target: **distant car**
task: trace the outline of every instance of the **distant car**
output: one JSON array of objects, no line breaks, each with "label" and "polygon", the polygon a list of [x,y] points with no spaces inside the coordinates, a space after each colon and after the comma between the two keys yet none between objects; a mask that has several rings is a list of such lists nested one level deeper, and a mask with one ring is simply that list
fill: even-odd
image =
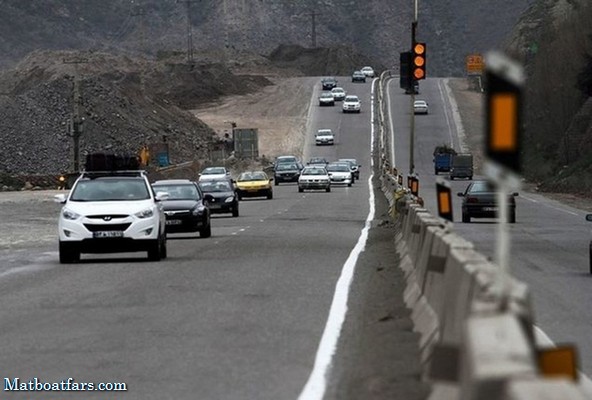
[{"label": "distant car", "polygon": [[375,73],[372,67],[368,66],[366,66],[361,69],[361,72],[365,74],[366,77],[373,78],[375,75]]},{"label": "distant car", "polygon": [[355,179],[359,179],[360,177],[360,171],[361,165],[359,165],[356,159],[352,159],[348,158],[347,159],[343,158],[338,160],[338,162],[345,162],[349,163],[350,167]]},{"label": "distant car", "polygon": [[322,88],[324,90],[330,90],[337,86],[337,80],[333,77],[326,77],[321,80]]},{"label": "distant car", "polygon": [[342,101],[345,99],[346,95],[346,93],[344,89],[340,87],[336,87],[331,90],[331,92],[335,101]]},{"label": "distant car", "polygon": [[295,163],[280,163],[277,167],[274,172],[274,183],[276,186],[283,182],[297,182],[300,174],[300,170],[299,166]]},{"label": "distant car", "polygon": [[324,167],[328,164],[328,162],[325,158],[319,157],[313,157],[308,161],[307,166],[311,166],[316,165]]},{"label": "distant car", "polygon": [[343,112],[346,113],[351,112],[360,113],[361,109],[361,104],[359,99],[358,96],[354,95],[347,95],[343,102],[342,107]]},{"label": "distant car", "polygon": [[366,75],[361,71],[354,71],[352,75],[352,82],[366,82]]},{"label": "distant car", "polygon": [[[470,223],[472,218],[494,218],[498,217],[499,209],[497,201],[497,194],[495,188],[488,181],[475,181],[468,185],[464,192],[459,192],[458,196],[463,197],[462,202],[462,222]],[[508,196],[508,222],[512,223],[516,223],[516,212],[515,197],[519,193],[513,193]]]},{"label": "distant car", "polygon": [[319,129],[315,135],[315,144],[318,145],[333,145],[334,143],[335,138],[333,133],[331,129]]},{"label": "distant car", "polygon": [[283,156],[277,156],[274,162],[274,171],[280,163],[294,163],[298,165],[301,170],[303,166],[298,157],[291,155],[285,155]]},{"label": "distant car", "polygon": [[198,181],[209,180],[214,180],[221,179],[230,178],[230,172],[227,168],[223,167],[207,167],[200,173]]},{"label": "distant car", "polygon": [[265,197],[268,199],[273,199],[273,188],[271,184],[272,181],[264,171],[248,171],[240,174],[236,182],[239,199],[246,197]]},{"label": "distant car", "polygon": [[342,163],[329,163],[326,168],[330,178],[331,184],[339,184],[346,185],[351,188],[353,181],[353,176],[352,172],[348,163]]},{"label": "distant car", "polygon": [[405,93],[406,94],[419,94],[419,82],[415,81],[412,86],[413,87],[406,88]]},{"label": "distant car", "polygon": [[200,237],[206,238],[211,236],[210,210],[202,192],[197,183],[184,179],[179,179],[175,180],[161,180],[153,183],[152,187],[155,192],[165,192],[169,194],[168,199],[162,202],[166,218],[166,233],[191,232],[195,232],[199,231]]},{"label": "distant car", "polygon": [[334,97],[332,93],[328,91],[325,91],[320,94],[319,99],[319,105],[322,106],[333,106],[335,105],[335,101]]},{"label": "distant car", "polygon": [[414,114],[428,114],[429,110],[428,103],[424,100],[415,100],[414,103]]},{"label": "distant car", "polygon": [[326,168],[318,166],[306,166],[302,171],[298,181],[298,191],[302,192],[305,190],[324,190],[327,192],[331,192],[331,187],[330,178],[326,169]]},{"label": "distant car", "polygon": [[236,191],[233,181],[228,178],[223,179],[213,180],[206,180],[198,182],[198,184],[208,204],[211,214],[226,213],[231,213],[233,217],[239,217],[239,197]]}]

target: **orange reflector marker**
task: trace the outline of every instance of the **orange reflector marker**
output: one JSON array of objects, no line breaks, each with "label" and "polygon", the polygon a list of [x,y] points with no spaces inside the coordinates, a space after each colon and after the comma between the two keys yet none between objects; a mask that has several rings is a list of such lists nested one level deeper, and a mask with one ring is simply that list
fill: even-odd
[{"label": "orange reflector marker", "polygon": [[574,346],[563,346],[555,348],[538,350],[538,363],[541,374],[545,377],[554,378],[566,377],[574,381],[578,381],[577,360],[577,352]]},{"label": "orange reflector marker", "polygon": [[495,151],[514,151],[517,146],[517,100],[516,96],[510,93],[496,93],[491,100],[492,123],[491,148]]},{"label": "orange reflector marker", "polygon": [[443,214],[447,214],[451,212],[450,205],[450,200],[451,198],[450,193],[446,192],[442,192],[438,194],[439,198],[438,196],[439,213]]},{"label": "orange reflector marker", "polygon": [[438,179],[436,183],[437,198],[438,208],[438,213],[440,217],[447,220],[451,222],[453,221],[453,214],[452,201],[451,188],[449,183],[443,180]]},{"label": "orange reflector marker", "polygon": [[419,188],[419,180],[416,178],[412,178],[411,183],[411,192],[414,196],[418,196]]}]

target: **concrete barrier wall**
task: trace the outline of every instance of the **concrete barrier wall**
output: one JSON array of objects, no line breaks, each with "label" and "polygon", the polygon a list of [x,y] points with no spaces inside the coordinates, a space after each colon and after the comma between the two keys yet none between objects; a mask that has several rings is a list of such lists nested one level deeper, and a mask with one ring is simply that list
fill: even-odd
[{"label": "concrete barrier wall", "polygon": [[512,278],[500,279],[499,267],[475,250],[473,244],[454,233],[451,225],[432,215],[417,203],[404,189],[397,186],[396,177],[386,174],[382,178],[382,187],[393,211],[396,230],[395,245],[399,254],[407,285],[403,298],[410,309],[415,331],[420,333],[420,347],[424,378],[430,380],[433,388],[430,400],[493,400],[546,399],[579,400],[589,397],[572,381],[543,379],[538,370],[533,322],[534,316],[528,286]]}]

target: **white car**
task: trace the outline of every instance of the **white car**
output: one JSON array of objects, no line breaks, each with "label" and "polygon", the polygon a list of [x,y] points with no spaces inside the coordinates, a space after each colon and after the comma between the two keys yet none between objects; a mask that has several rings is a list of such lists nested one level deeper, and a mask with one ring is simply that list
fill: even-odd
[{"label": "white car", "polygon": [[353,112],[360,113],[361,109],[361,104],[359,99],[358,96],[354,95],[347,95],[344,100],[343,103],[342,108],[344,113]]},{"label": "white car", "polygon": [[333,96],[332,92],[326,91],[322,92],[321,93],[318,99],[319,99],[319,105],[322,106],[334,106],[335,102],[334,96]]},{"label": "white car", "polygon": [[346,93],[344,89],[340,87],[336,87],[331,90],[331,92],[335,101],[342,101],[345,99],[346,95]]},{"label": "white car", "polygon": [[337,184],[346,185],[351,188],[353,181],[353,174],[348,163],[329,163],[326,168],[329,174],[330,178],[332,184]]},{"label": "white car", "polygon": [[375,73],[372,67],[368,66],[366,66],[362,68],[361,71],[366,77],[373,78],[375,75]]},{"label": "white car", "polygon": [[428,114],[429,110],[428,107],[428,103],[424,100],[415,100],[414,103],[414,114]]},{"label": "white car", "polygon": [[200,173],[198,181],[211,180],[227,179],[231,177],[230,171],[223,167],[207,167]]},{"label": "white car", "polygon": [[167,257],[165,225],[166,219],[161,201],[168,199],[168,193],[164,192],[153,193],[145,171],[128,171],[120,173],[116,171],[107,172],[85,172],[77,179],[68,195],[60,193],[54,197],[56,202],[63,204],[58,221],[59,243],[59,263],[74,263],[79,261],[81,253],[109,253],[147,251],[149,260],[156,261]]},{"label": "white car", "polygon": [[333,145],[334,143],[334,135],[331,129],[320,129],[315,135],[315,144],[318,145]]},{"label": "white car", "polygon": [[306,166],[301,172],[298,182],[298,191],[302,192],[305,190],[324,190],[327,192],[331,192],[331,185],[330,178],[327,171],[325,167],[319,166]]}]

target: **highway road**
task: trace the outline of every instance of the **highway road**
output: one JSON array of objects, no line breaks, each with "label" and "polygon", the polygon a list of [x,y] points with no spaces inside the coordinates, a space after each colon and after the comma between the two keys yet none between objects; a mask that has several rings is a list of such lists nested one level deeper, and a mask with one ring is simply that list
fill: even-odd
[{"label": "highway road", "polygon": [[[312,98],[305,157],[356,158],[362,166],[360,179],[351,187],[336,187],[331,191],[298,193],[296,184],[274,186],[274,200],[250,199],[241,202],[241,217],[235,218],[224,215],[213,216],[213,237],[204,240],[193,235],[169,235],[167,260],[147,263],[144,254],[84,255],[80,264],[60,265],[57,258],[57,205],[47,200],[53,193],[36,193],[34,201],[19,201],[19,193],[2,196],[3,237],[0,243],[0,370],[3,378],[57,383],[70,377],[77,382],[125,382],[128,388],[126,396],[79,392],[75,398],[186,399],[297,399],[307,383],[327,372],[318,366],[321,336],[339,338],[339,326],[325,329],[332,304],[341,302],[342,317],[348,293],[333,296],[344,267],[354,248],[363,249],[366,238],[360,238],[370,214],[371,139],[370,84],[344,84],[347,91],[360,95],[363,103],[362,114],[342,114],[340,106],[319,108],[316,101],[317,87]],[[352,311],[348,314],[347,344],[361,342],[356,312],[364,313],[365,295],[393,297],[393,286],[382,274],[387,268],[380,252],[362,254],[356,265],[367,265],[361,272],[351,270]],[[404,340],[392,345],[373,344],[376,353],[397,352],[412,393],[417,390],[416,336],[411,334],[406,312],[397,292],[396,300],[373,306],[365,319],[383,317],[385,327],[398,327]],[[356,349],[339,345],[337,353],[340,364],[326,384],[329,398],[348,399],[347,381],[352,368],[363,371],[350,353]],[[396,268],[390,241],[393,234],[375,226],[370,230],[368,246],[390,250],[387,264]],[[337,134],[336,146],[315,147],[313,134],[319,128],[333,128]],[[6,399],[36,398],[29,392],[11,392]],[[43,399],[64,399],[64,392],[44,392]],[[377,215],[386,215],[384,198],[377,200]],[[300,398],[310,399],[322,392],[315,388]],[[387,311],[396,306],[398,314]],[[379,234],[381,243],[372,242]],[[373,284],[385,286],[377,291]],[[349,290],[348,282],[340,288]]]},{"label": "highway road", "polygon": [[[584,220],[585,211],[572,208],[538,194],[520,191],[517,201],[517,222],[509,226],[511,238],[511,267],[513,275],[529,285],[532,293],[537,325],[556,343],[575,343],[579,351],[582,372],[592,376],[592,310],[589,306],[592,302],[592,277],[589,273],[588,248],[590,226]],[[415,152],[415,169],[420,179],[420,194],[424,199],[426,207],[436,214],[435,187],[436,177],[433,170],[432,153],[435,146],[442,143],[451,144],[459,151],[463,143],[462,134],[459,141],[458,119],[454,116],[444,80],[434,78],[421,82],[421,92],[416,98],[428,100],[430,107],[429,115],[416,115]],[[389,87],[391,118],[394,127],[396,166],[407,175],[409,169],[409,152],[410,96],[404,94],[393,79]],[[496,231],[497,225],[494,219],[473,219],[471,223],[460,223],[461,209],[461,198],[454,196],[455,231],[475,244],[477,249],[488,257],[495,259]],[[453,195],[464,190],[469,182],[456,180],[451,182]]]}]

